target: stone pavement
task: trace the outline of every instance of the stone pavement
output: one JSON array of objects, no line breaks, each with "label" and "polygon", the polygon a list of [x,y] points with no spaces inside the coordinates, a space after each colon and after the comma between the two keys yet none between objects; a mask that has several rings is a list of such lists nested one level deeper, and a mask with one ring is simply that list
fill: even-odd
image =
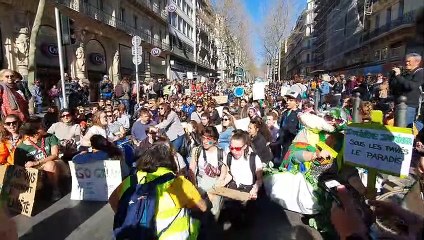
[{"label": "stone pavement", "polygon": [[[103,202],[74,201],[69,199],[69,194],[45,210],[30,218],[22,215],[15,216],[14,219],[17,223],[18,233],[21,240],[36,240],[40,239],[59,240],[65,239],[74,240],[107,240],[112,239],[113,212],[107,203]],[[322,239],[319,233],[306,226],[301,222],[299,214],[284,210],[280,207],[266,199],[258,200],[258,206],[253,214],[248,218],[252,220],[247,227],[236,230],[231,228],[223,233],[223,239],[248,240],[252,239],[269,240],[282,240],[299,239],[303,240]]]}]

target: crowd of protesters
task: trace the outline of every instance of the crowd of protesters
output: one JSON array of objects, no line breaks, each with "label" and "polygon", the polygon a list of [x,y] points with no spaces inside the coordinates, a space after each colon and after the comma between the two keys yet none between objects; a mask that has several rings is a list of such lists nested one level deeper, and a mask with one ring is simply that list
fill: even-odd
[{"label": "crowd of protesters", "polygon": [[[417,131],[415,150],[418,154],[424,152],[422,130],[421,98],[424,81],[420,54],[407,54],[404,68],[393,68],[392,72],[364,76],[324,75],[311,79],[296,76],[292,81],[270,82],[266,88],[265,99],[252,100],[252,84],[236,83],[210,83],[157,80],[141,86],[140,91],[141,101],[136,103],[137,90],[128,78],[124,78],[114,86],[106,75],[100,87],[101,97],[98,103],[88,106],[77,97],[69,97],[70,109],[60,108],[59,89],[56,85],[48,93],[53,103],[42,118],[29,115],[28,106],[29,98],[33,97],[37,113],[42,112],[39,88],[40,82],[36,81],[34,90],[31,94],[20,84],[19,73],[6,69],[0,71],[0,84],[2,120],[0,127],[0,165],[15,165],[42,170],[46,173],[46,185],[51,187],[53,200],[61,198],[66,192],[59,183],[69,178],[68,160],[79,164],[110,159],[120,161],[125,183],[130,175],[144,176],[146,181],[152,181],[157,176],[172,172],[176,177],[168,189],[162,190],[174,198],[182,200],[167,208],[189,208],[211,213],[215,220],[201,219],[200,238],[209,238],[208,229],[225,211],[229,217],[229,221],[235,225],[246,222],[246,209],[254,208],[256,198],[263,197],[262,189],[265,168],[272,165],[275,169],[290,168],[290,159],[296,150],[293,145],[301,139],[305,123],[300,116],[304,114],[319,115],[339,134],[343,134],[343,126],[352,119],[352,96],[358,91],[362,100],[360,110],[361,122],[370,122],[370,110],[382,110],[385,124],[393,124],[394,107],[399,96],[407,97],[407,124]],[[347,188],[353,187],[355,193],[365,197],[364,186],[346,181],[349,186],[337,188],[342,207],[333,207],[329,212],[333,226],[340,237],[344,239],[369,239],[369,227],[351,204],[354,195]],[[408,234],[421,237],[424,225],[423,219],[396,206],[373,200],[371,205],[376,207],[375,214],[398,214],[410,228]],[[215,187],[226,187],[248,193],[250,200],[246,202],[236,201],[210,193]],[[316,151],[307,156],[297,157],[311,160],[328,159],[324,150]],[[418,157],[411,167],[422,173],[424,172],[424,159]],[[245,87],[245,96],[236,98],[231,90],[236,86]],[[116,211],[120,200],[118,192],[111,197],[111,206]],[[228,95],[228,102],[219,104],[215,99],[215,95]],[[238,120],[249,118],[249,124],[241,129],[236,124]],[[353,169],[349,179],[356,178],[357,171]],[[77,88],[84,88],[84,83],[75,83]],[[165,199],[160,198],[159,209]],[[318,110],[314,107],[318,99]]]}]

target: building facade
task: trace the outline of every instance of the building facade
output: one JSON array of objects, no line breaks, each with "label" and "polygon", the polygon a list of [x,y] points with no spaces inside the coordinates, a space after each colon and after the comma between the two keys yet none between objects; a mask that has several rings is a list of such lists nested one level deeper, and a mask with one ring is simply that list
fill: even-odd
[{"label": "building facade", "polygon": [[282,64],[282,76],[286,78],[288,77],[292,77],[295,75],[302,75],[304,76],[309,75],[312,70],[313,61],[312,60],[313,53],[312,52],[314,25],[313,26],[315,13],[314,11],[315,7],[315,0],[308,0],[307,5],[305,9],[298,18],[295,26],[291,32],[287,40],[283,43],[281,56],[285,58],[279,63]]},{"label": "building facade", "polygon": [[[36,44],[37,48],[35,56],[35,61],[37,69],[37,77],[43,82],[44,88],[48,89],[60,79],[54,8],[58,7],[62,15],[68,17],[75,41],[70,44],[64,46],[64,61],[65,71],[71,78],[88,79],[90,88],[90,101],[97,101],[99,97],[99,83],[105,74],[115,82],[125,75],[134,78],[135,66],[132,62],[131,45],[131,36],[138,35],[142,38],[143,60],[139,67],[139,74],[142,81],[149,80],[153,77],[166,77],[167,69],[167,58],[170,53],[170,47],[168,33],[168,14],[165,10],[165,0],[119,0],[47,0]],[[29,42],[30,32],[36,13],[38,1],[20,1],[0,0],[0,25],[2,46],[1,59],[2,67],[16,70],[26,77],[28,73]],[[161,48],[161,54],[155,58],[149,53],[152,48]]]},{"label": "building facade", "polygon": [[313,59],[314,63],[313,69],[341,73],[362,75],[388,72],[395,65],[401,64],[405,55],[410,52],[423,53],[422,45],[414,44],[415,32],[415,17],[419,9],[424,6],[424,2],[419,0],[338,0],[334,1],[324,0],[317,0],[315,23]]}]

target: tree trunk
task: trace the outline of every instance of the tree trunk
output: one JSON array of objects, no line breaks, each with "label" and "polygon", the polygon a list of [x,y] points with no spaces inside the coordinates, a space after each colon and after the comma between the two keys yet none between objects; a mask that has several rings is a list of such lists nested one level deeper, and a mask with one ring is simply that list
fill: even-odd
[{"label": "tree trunk", "polygon": [[[28,69],[28,86],[31,92],[33,92],[34,83],[36,75],[35,53],[36,51],[36,42],[39,30],[44,12],[46,0],[39,0],[38,6],[37,10],[32,29],[31,30],[30,41],[29,46]],[[34,114],[34,100],[32,97],[29,102],[29,110],[30,114]]]}]

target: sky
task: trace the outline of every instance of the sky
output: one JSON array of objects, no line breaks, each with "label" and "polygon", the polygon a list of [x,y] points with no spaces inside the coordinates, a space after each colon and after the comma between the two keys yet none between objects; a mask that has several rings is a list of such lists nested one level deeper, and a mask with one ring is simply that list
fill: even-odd
[{"label": "sky", "polygon": [[[251,18],[253,23],[260,26],[260,25],[263,20],[265,14],[263,13],[264,5],[267,1],[272,3],[272,0],[242,0],[245,1],[246,7]],[[262,48],[261,49],[262,44],[258,35],[258,31],[254,31],[253,38],[254,53],[256,57],[256,63],[258,67],[263,61],[261,54]],[[307,0],[293,0],[295,7],[294,5],[293,24],[294,24],[297,18],[306,6]],[[292,27],[290,25],[290,30]]]}]

